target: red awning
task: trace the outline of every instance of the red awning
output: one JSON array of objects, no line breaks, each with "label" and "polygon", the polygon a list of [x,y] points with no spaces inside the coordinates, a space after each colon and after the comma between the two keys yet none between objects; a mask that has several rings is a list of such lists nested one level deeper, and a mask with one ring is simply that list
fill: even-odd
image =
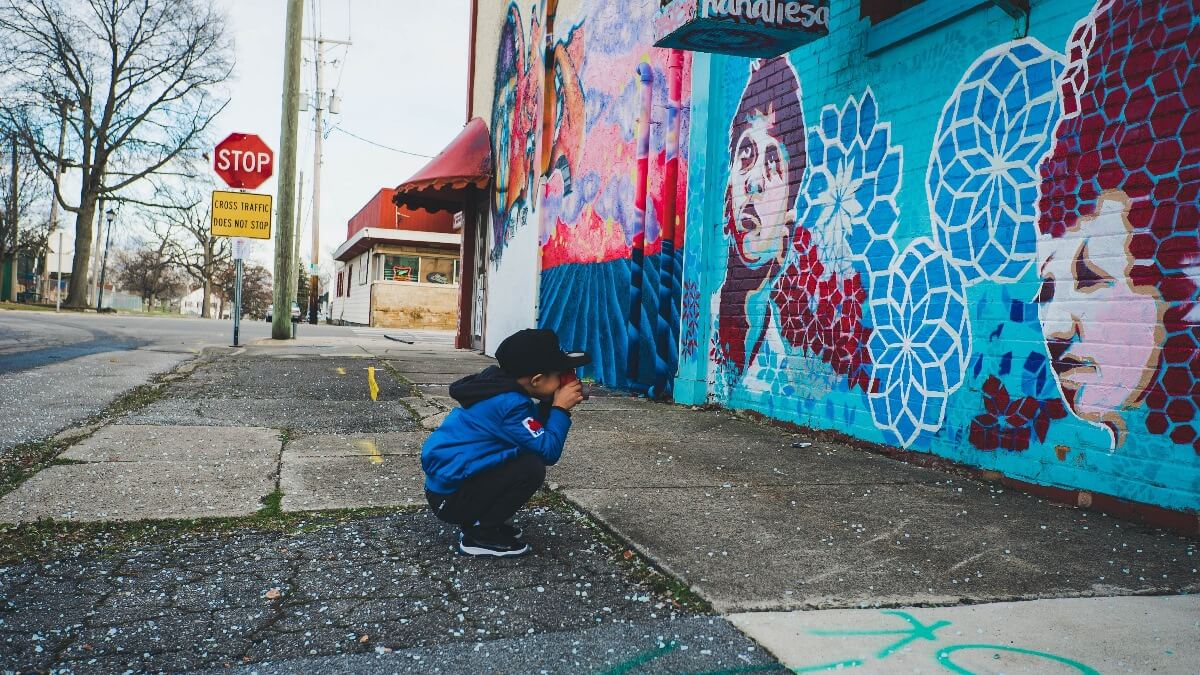
[{"label": "red awning", "polygon": [[486,122],[477,117],[472,119],[444,150],[411,178],[398,186],[393,201],[398,206],[431,211],[462,211],[467,202],[485,194],[492,176],[492,161],[490,135]]}]

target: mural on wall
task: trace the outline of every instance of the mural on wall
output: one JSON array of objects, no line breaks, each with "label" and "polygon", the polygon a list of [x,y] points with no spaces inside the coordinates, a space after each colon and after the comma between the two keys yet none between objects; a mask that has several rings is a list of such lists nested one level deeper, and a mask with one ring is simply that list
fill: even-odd
[{"label": "mural on wall", "polygon": [[[682,57],[673,69],[668,50],[654,48],[650,20],[656,8],[647,3],[627,7],[593,0],[584,0],[574,24],[565,30],[553,29],[553,43],[547,47],[539,212],[542,270],[539,323],[572,338],[571,345],[598,355],[586,373],[605,382],[666,394],[673,384],[682,298],[678,252],[682,242],[687,159],[677,138],[687,135],[690,57]],[[565,16],[547,13],[547,26],[563,23]],[[673,227],[664,227],[664,218],[676,213]],[[639,140],[644,142],[644,154],[639,157]]]},{"label": "mural on wall", "polygon": [[726,279],[721,289],[716,343],[712,356],[717,364],[740,374],[757,355],[769,331],[777,329],[780,318],[768,299],[789,257],[795,218],[795,205],[806,163],[804,118],[800,112],[800,83],[793,67],[785,57],[752,61],[750,76],[733,119],[728,139],[730,163],[724,203],[724,233],[728,241]]},{"label": "mural on wall", "polygon": [[1040,273],[1039,316],[1056,383],[1073,415],[1109,430],[1115,446],[1124,445],[1137,409],[1148,408],[1144,429],[1200,451],[1196,417],[1200,396],[1200,234],[1200,65],[1200,33],[1195,2],[1145,4],[1131,0],[1103,1],[1077,29],[1071,42],[1071,63],[1064,84],[1065,115],[1055,132],[1053,154],[1043,165],[1037,253]]},{"label": "mural on wall", "polygon": [[[904,150],[872,87],[820,107],[819,119],[806,129],[800,77],[790,57],[752,61],[719,59],[713,83],[729,138],[707,163],[717,174],[691,189],[725,191],[722,213],[695,214],[724,225],[716,247],[693,255],[717,271],[704,279],[693,269],[684,281],[682,354],[691,355],[709,334],[708,392],[718,401],[793,421],[996,467],[1013,474],[1168,504],[1186,503],[1200,488],[1200,193],[1200,29],[1197,0],[1174,0],[1147,6],[1134,0],[1104,0],[1080,7],[1082,22],[1058,28],[1064,54],[1031,37],[1007,41],[970,58],[947,97],[914,106],[936,107],[924,179],[902,185]],[[1187,467],[1168,479],[1157,474],[1168,466]]]},{"label": "mural on wall", "polygon": [[540,13],[536,4],[532,7],[527,34],[519,5],[513,2],[509,7],[501,32],[496,63],[495,89],[491,122],[495,176],[492,197],[493,248],[491,254],[492,261],[498,261],[515,231],[525,225],[534,206],[532,199],[536,175],[534,161],[539,104],[542,34],[538,18]]}]

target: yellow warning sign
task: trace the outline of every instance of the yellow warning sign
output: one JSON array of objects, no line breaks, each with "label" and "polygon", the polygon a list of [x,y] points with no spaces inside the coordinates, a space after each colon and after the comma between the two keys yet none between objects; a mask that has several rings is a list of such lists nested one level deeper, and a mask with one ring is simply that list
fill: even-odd
[{"label": "yellow warning sign", "polygon": [[272,203],[272,195],[224,191],[212,191],[211,228],[212,236],[239,237],[261,239],[271,239]]}]

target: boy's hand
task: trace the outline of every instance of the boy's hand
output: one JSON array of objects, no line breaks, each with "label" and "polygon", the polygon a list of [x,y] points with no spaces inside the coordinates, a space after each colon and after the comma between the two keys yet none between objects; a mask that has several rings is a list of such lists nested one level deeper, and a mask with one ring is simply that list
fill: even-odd
[{"label": "boy's hand", "polygon": [[553,405],[566,410],[570,410],[583,401],[582,384],[580,381],[576,380],[559,388],[554,394]]}]

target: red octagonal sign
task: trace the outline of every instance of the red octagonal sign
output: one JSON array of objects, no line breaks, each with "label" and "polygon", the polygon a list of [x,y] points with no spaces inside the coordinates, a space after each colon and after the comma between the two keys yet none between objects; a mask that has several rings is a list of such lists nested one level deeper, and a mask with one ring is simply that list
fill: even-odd
[{"label": "red octagonal sign", "polygon": [[241,189],[255,189],[273,175],[273,151],[255,134],[233,133],[216,145],[213,161],[214,171],[231,187]]}]

